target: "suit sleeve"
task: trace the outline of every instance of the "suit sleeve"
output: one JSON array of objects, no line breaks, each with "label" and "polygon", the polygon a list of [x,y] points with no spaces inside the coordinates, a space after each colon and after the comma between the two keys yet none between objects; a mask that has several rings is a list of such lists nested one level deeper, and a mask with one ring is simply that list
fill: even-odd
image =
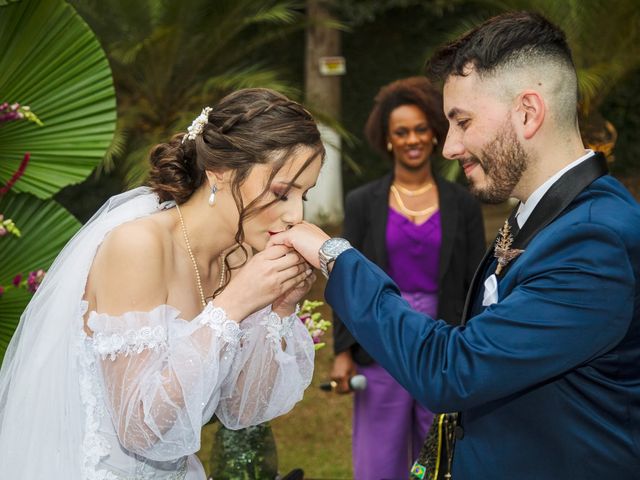
[{"label": "suit sleeve", "polygon": [[[352,193],[347,195],[345,202],[345,212],[342,236],[350,242],[356,249],[361,250],[366,229],[366,220],[358,196]],[[333,315],[333,325],[334,353],[337,354],[348,350],[357,343],[356,340],[343,323],[338,315],[334,310]]]},{"label": "suit sleeve", "polygon": [[434,412],[465,410],[524,390],[568,371],[610,350],[624,337],[632,318],[634,279],[628,253],[618,235],[608,228],[590,223],[570,225],[546,235],[537,248],[523,254],[517,272],[513,266],[510,274],[516,275],[516,287],[503,299],[472,319],[465,327],[453,327],[412,310],[401,297],[397,288],[384,272],[354,250],[348,250],[338,257],[325,291],[325,297],[364,348],[416,398]]}]

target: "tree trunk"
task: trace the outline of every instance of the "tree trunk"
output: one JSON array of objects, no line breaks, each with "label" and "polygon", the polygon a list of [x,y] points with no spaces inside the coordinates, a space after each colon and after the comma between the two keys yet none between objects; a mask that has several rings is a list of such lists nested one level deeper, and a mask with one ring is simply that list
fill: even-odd
[{"label": "tree trunk", "polygon": [[[341,108],[341,77],[321,75],[319,65],[320,57],[339,56],[341,52],[341,43],[340,32],[323,24],[332,17],[323,0],[306,0],[307,16],[311,20],[306,32],[305,72],[305,102],[309,107],[339,121]],[[320,129],[327,154],[317,185],[309,194],[309,200],[305,207],[305,218],[309,221],[324,225],[341,223],[343,216],[343,205],[341,163],[341,138],[334,129],[321,123]]]}]

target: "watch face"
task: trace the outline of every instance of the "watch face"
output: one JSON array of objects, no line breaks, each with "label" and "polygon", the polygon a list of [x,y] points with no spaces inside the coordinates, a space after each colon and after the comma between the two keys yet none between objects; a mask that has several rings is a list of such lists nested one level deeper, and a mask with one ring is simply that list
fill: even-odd
[{"label": "watch face", "polygon": [[324,242],[319,251],[320,268],[324,276],[328,278],[329,275],[328,270],[328,264],[335,260],[341,253],[351,247],[350,243],[344,239],[336,237],[337,238],[331,238]]},{"label": "watch face", "polygon": [[322,247],[322,252],[328,257],[334,257],[338,255],[347,248],[349,248],[350,244],[347,240],[340,238],[330,238]]}]

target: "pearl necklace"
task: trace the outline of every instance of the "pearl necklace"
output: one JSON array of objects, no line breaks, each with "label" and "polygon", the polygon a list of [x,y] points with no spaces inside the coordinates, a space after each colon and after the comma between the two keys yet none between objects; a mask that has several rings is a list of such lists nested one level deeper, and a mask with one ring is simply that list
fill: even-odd
[{"label": "pearl necklace", "polygon": [[390,188],[393,195],[396,200],[401,211],[408,216],[415,217],[419,217],[431,214],[432,212],[436,210],[436,206],[432,206],[421,210],[412,210],[405,206],[395,185],[392,184]]},{"label": "pearl necklace", "polygon": [[[178,213],[184,238],[188,253],[191,259],[194,269],[196,277],[196,282],[203,308],[206,306],[206,297],[205,297],[202,285],[201,278],[197,263],[190,244],[189,238],[180,208],[178,204],[175,205]],[[220,279],[218,288],[222,288],[226,275],[226,265],[224,255],[220,255]]]}]

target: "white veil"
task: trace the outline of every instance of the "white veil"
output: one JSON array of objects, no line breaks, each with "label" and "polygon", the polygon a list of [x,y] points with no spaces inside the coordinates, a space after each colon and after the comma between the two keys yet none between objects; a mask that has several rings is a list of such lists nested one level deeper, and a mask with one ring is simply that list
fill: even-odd
[{"label": "white veil", "polygon": [[86,422],[81,394],[78,354],[82,335],[83,295],[88,274],[97,249],[107,233],[116,226],[167,207],[170,203],[159,205],[158,198],[149,188],[143,187],[112,197],[70,241],[56,259],[36,293],[22,315],[19,324],[6,353],[0,372],[0,471],[3,479],[30,479],[75,480],[81,478],[83,450],[91,451],[90,445],[83,445]]}]

